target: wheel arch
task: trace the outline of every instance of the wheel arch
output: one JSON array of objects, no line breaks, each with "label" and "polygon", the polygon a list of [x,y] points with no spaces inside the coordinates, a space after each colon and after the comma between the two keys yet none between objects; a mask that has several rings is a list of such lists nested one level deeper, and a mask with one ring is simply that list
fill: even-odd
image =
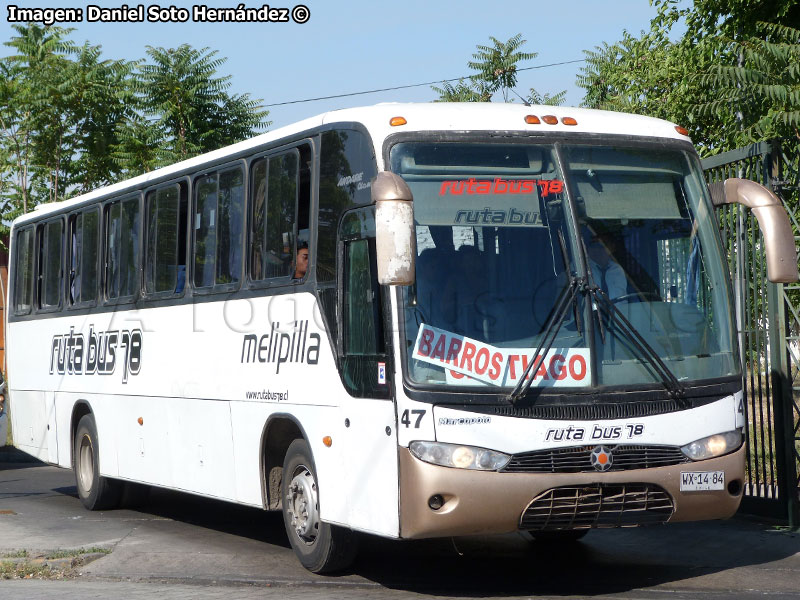
[{"label": "wheel arch", "polygon": [[291,443],[296,439],[303,439],[309,443],[309,439],[304,429],[295,416],[285,413],[277,413],[270,416],[265,424],[261,438],[260,468],[261,478],[262,504],[266,510],[280,510],[282,505],[281,500],[281,483],[284,459]]}]

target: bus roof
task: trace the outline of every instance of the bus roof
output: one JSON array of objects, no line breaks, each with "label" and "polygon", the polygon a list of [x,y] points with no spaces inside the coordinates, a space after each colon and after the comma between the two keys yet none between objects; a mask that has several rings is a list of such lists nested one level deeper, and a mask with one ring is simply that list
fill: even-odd
[{"label": "bus roof", "polygon": [[[339,123],[361,123],[368,129],[375,145],[376,156],[380,157],[383,140],[393,133],[413,131],[510,131],[538,133],[593,133],[665,138],[689,141],[688,137],[677,132],[675,124],[661,119],[623,113],[571,107],[541,105],[527,106],[511,103],[384,103],[371,106],[330,111],[254,137],[247,140],[110,185],[64,201],[39,205],[32,211],[15,220],[16,225],[47,216],[102,197],[146,187],[151,183],[224,160],[228,156],[239,155],[276,141],[325,125]],[[529,124],[524,120],[527,115],[538,116],[540,124]],[[389,123],[395,117],[404,117],[406,124],[394,126]],[[544,122],[543,116],[556,116],[557,123],[551,125]],[[562,121],[571,116],[577,124],[567,125]]]}]

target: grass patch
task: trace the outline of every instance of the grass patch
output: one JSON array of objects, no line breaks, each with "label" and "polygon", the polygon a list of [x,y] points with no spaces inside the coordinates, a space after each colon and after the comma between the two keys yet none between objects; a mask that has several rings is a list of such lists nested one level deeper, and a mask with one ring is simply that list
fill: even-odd
[{"label": "grass patch", "polygon": [[0,579],[50,579],[54,577],[54,573],[49,565],[24,562],[17,562],[5,561],[0,563]]},{"label": "grass patch", "polygon": [[46,554],[44,558],[50,560],[76,557],[88,554],[110,554],[111,550],[110,549],[95,547],[83,548],[71,550],[57,550]]},{"label": "grass patch", "polygon": [[0,580],[9,579],[66,579],[74,577],[80,574],[79,569],[101,555],[108,555],[112,551],[106,548],[92,547],[69,550],[56,550],[46,553],[31,555],[26,549],[9,553],[0,558]]}]

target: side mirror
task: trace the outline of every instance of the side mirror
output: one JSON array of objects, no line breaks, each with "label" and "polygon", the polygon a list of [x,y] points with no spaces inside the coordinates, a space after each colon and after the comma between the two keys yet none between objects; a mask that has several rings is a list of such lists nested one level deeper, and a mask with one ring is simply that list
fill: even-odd
[{"label": "side mirror", "polygon": [[411,285],[415,278],[416,236],[413,214],[413,198],[409,187],[399,175],[384,171],[377,175],[371,186],[371,197],[376,206],[375,214],[378,279],[379,283],[385,285]]},{"label": "side mirror", "polygon": [[793,232],[787,215],[779,199],[767,188],[753,181],[739,178],[730,178],[721,183],[714,183],[709,186],[711,193],[713,205],[717,207],[727,204],[738,203],[750,209],[756,218],[763,236],[767,260],[767,272],[769,281],[779,283],[797,282],[799,277],[798,264]]}]

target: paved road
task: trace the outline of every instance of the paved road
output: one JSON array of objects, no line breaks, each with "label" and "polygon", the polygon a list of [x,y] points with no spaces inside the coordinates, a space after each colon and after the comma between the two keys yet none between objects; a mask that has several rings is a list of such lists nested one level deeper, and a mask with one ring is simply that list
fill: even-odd
[{"label": "paved road", "polygon": [[76,497],[72,472],[35,464],[0,464],[0,556],[24,549],[31,552],[60,549],[105,548],[112,552],[79,569],[79,575],[68,581],[0,580],[0,595],[3,599],[143,597],[180,598],[412,598],[573,597],[595,596],[632,599],[717,597],[722,598],[800,598],[800,534],[743,520],[673,525],[664,527],[592,532],[584,541],[564,549],[535,546],[516,535],[408,542],[363,538],[360,559],[349,573],[336,577],[319,577],[299,567],[286,540],[280,515],[157,489],[144,509],[86,512]]}]

